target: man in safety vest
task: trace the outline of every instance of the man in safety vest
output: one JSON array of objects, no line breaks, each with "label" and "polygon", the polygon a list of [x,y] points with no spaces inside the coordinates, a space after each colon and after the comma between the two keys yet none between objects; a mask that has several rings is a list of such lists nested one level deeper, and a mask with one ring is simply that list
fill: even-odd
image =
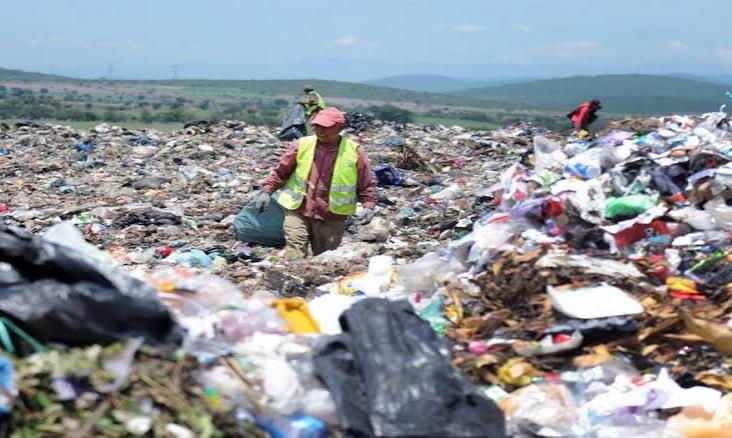
[{"label": "man in safety vest", "polygon": [[308,120],[309,120],[319,111],[325,108],[325,104],[324,101],[318,92],[310,85],[303,86],[303,91],[306,96],[299,102],[305,107],[305,114]]},{"label": "man in safety vest", "polygon": [[345,230],[345,219],[357,213],[357,201],[363,204],[357,216],[361,224],[368,224],[373,217],[375,205],[375,184],[370,163],[364,151],[357,143],[341,134],[346,125],[343,113],[334,106],[320,110],[312,121],[317,135],[303,137],[293,142],[276,167],[263,183],[261,192],[255,199],[255,205],[261,213],[268,208],[272,197],[286,210],[283,229],[287,246],[287,258],[305,258],[310,246],[314,255],[337,248],[340,244]]},{"label": "man in safety vest", "polygon": [[306,135],[313,135],[314,131],[311,123],[313,119],[319,111],[325,108],[325,102],[318,92],[310,85],[306,85],[303,89],[305,96],[299,103],[303,105],[307,122],[306,125]]}]

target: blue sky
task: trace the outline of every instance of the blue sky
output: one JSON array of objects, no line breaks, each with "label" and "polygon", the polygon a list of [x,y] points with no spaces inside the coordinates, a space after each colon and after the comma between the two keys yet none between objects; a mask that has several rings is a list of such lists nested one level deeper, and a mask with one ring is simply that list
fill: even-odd
[{"label": "blue sky", "polygon": [[425,0],[362,0],[358,1],[288,0],[251,1],[220,0],[198,1],[186,0],[3,0],[0,33],[0,66],[83,77],[102,77],[112,70],[114,78],[170,78],[176,69],[178,78],[316,78],[350,80],[368,80],[396,74],[441,74],[464,78],[543,77],[564,75],[637,72],[642,73],[686,73],[710,75],[732,75],[732,0]]}]

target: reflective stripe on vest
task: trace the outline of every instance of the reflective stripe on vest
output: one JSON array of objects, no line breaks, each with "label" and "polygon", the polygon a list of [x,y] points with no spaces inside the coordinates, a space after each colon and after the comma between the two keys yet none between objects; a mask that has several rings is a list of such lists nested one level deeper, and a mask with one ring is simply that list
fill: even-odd
[{"label": "reflective stripe on vest", "polygon": [[[333,213],[346,216],[355,214],[357,201],[358,162],[357,143],[342,136],[335,164],[329,192],[329,210]],[[317,136],[310,136],[299,139],[296,168],[286,183],[284,188],[275,193],[274,197],[282,207],[291,210],[295,210],[300,207],[307,192],[307,186],[317,144]]]}]

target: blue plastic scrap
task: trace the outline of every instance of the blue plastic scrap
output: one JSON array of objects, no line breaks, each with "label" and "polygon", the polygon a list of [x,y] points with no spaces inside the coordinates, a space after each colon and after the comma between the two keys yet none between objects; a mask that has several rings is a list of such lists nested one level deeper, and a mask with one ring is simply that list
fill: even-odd
[{"label": "blue plastic scrap", "polygon": [[395,147],[400,147],[405,145],[406,144],[404,139],[399,137],[392,137],[385,141],[383,144],[384,145]]},{"label": "blue plastic scrap", "polygon": [[8,357],[2,356],[0,359],[0,416],[4,416],[12,411],[13,397],[17,395],[17,390],[15,382],[15,370],[12,363]]},{"label": "blue plastic scrap", "polygon": [[383,187],[386,186],[396,186],[401,185],[402,179],[397,170],[389,165],[384,164],[373,167],[373,171],[378,185]]},{"label": "blue plastic scrap", "polygon": [[91,152],[96,148],[93,144],[81,142],[77,142],[74,147],[79,152]]}]

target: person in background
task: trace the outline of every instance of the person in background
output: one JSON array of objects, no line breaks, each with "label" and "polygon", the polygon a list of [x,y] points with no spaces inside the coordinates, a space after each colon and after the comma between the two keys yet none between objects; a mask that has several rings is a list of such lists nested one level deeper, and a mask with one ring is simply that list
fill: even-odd
[{"label": "person in background", "polygon": [[587,129],[597,118],[596,112],[602,108],[599,100],[593,99],[594,100],[582,102],[572,113],[567,114],[567,118],[571,120],[578,131],[578,136],[585,137],[590,134]]},{"label": "person in background", "polygon": [[300,102],[303,106],[305,110],[305,114],[307,122],[306,127],[307,135],[311,135],[314,133],[311,122],[320,110],[325,109],[325,102],[318,92],[311,85],[307,85],[302,88],[305,96]]},{"label": "person in background", "polygon": [[256,208],[261,212],[266,211],[273,197],[285,210],[283,229],[286,242],[287,259],[307,257],[309,247],[314,255],[335,249],[340,245],[345,229],[345,220],[357,213],[357,202],[361,202],[362,207],[357,216],[360,224],[368,224],[374,216],[375,201],[375,183],[370,162],[361,146],[340,133],[346,127],[344,114],[334,106],[319,111],[312,121],[316,134],[295,140],[263,183],[260,194],[254,200]]}]

